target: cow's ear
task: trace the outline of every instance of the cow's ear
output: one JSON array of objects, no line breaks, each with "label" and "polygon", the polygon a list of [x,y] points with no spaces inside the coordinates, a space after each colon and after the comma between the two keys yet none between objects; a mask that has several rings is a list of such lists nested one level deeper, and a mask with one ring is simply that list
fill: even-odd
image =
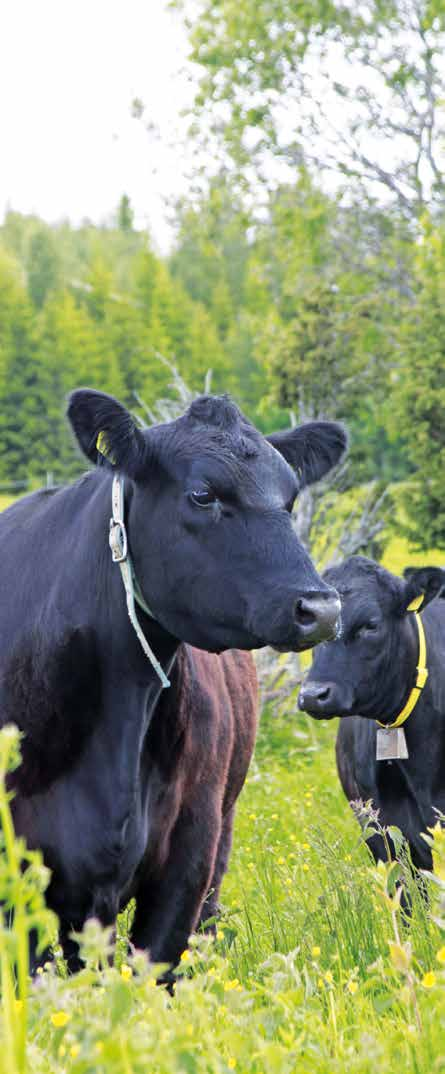
[{"label": "cow's ear", "polygon": [[306,423],[294,429],[278,432],[265,438],[277,449],[296,472],[300,482],[300,488],[319,480],[337,464],[342,457],[347,447],[348,440],[346,431],[340,423],[324,421]]},{"label": "cow's ear", "polygon": [[111,396],[91,389],[79,389],[70,394],[67,415],[81,450],[91,462],[97,465],[107,465],[120,470],[132,477],[137,477],[144,465],[147,448],[144,437],[126,408]]},{"label": "cow's ear", "polygon": [[413,611],[422,611],[431,600],[438,596],[445,584],[445,571],[437,567],[427,567],[413,568],[409,567],[404,570],[405,585],[402,595],[402,613]]}]

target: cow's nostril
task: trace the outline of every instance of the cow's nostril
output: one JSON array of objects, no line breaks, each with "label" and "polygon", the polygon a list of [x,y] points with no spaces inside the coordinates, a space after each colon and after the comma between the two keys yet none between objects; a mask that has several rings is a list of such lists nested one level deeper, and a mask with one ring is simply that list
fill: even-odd
[{"label": "cow's nostril", "polygon": [[329,700],[330,695],[331,691],[330,687],[326,687],[318,692],[317,696],[317,700],[321,701],[325,701]]},{"label": "cow's nostril", "polygon": [[317,618],[314,612],[303,598],[300,598],[295,605],[295,620],[302,625],[310,625],[315,623]]}]

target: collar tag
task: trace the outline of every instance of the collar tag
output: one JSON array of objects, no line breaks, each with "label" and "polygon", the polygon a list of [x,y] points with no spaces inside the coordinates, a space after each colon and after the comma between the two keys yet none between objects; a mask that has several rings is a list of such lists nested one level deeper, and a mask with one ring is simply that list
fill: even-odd
[{"label": "collar tag", "polygon": [[409,756],[404,729],[399,727],[400,728],[377,728],[376,745],[376,761],[395,760],[406,760]]}]

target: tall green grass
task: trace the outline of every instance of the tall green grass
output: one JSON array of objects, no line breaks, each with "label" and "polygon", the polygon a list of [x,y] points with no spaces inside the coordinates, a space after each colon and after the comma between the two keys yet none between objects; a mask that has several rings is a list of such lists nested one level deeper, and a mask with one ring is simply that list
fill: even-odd
[{"label": "tall green grass", "polygon": [[[223,911],[216,938],[199,937],[182,958],[174,997],[155,984],[156,971],[142,953],[125,948],[125,917],[121,921],[117,959],[112,933],[89,921],[81,940],[86,969],[68,978],[58,957],[32,982],[16,971],[31,926],[39,929],[44,944],[53,929],[41,897],[47,876],[38,858],[11,839],[8,796],[0,778],[0,806],[4,835],[0,893],[5,908],[14,904],[16,911],[8,932],[4,912],[1,931],[0,968],[3,989],[0,1025],[0,1074],[71,1072],[75,1074],[160,1074],[240,1071],[244,1074],[331,1072],[420,1072],[445,1070],[445,952],[442,927],[445,849],[438,835],[435,842],[438,883],[429,882],[430,902],[425,901],[407,864],[400,867],[412,901],[412,918],[409,924],[400,909],[393,867],[375,869],[356,821],[342,795],[334,772],[333,725],[309,725],[306,717],[291,714],[278,719],[265,712],[256,755],[238,811],[233,857],[223,891]],[[0,755],[6,760],[4,735],[0,732]]]},{"label": "tall green grass", "polygon": [[[409,923],[400,908],[392,867],[375,869],[358,824],[340,790],[334,763],[335,724],[316,723],[296,711],[295,689],[289,684],[288,704],[280,705],[280,716],[268,709],[263,713],[256,753],[238,809],[230,869],[223,886],[222,909],[216,940],[200,936],[182,958],[175,996],[156,986],[156,969],[127,943],[129,915],[121,915],[117,944],[111,932],[89,921],[80,940],[86,967],[76,977],[67,977],[60,952],[32,982],[29,978],[27,948],[31,931],[36,931],[43,946],[55,941],[55,922],[43,903],[48,875],[39,857],[13,838],[5,772],[18,761],[18,740],[10,728],[0,732],[0,811],[2,850],[0,861],[0,1074],[225,1074],[229,1071],[251,1074],[380,1074],[445,1072],[445,837],[435,833],[436,881],[430,881],[428,902],[406,860],[402,861],[402,879],[413,908]],[[387,546],[383,563],[398,574],[407,563],[441,562],[441,554],[415,555],[402,538],[395,536]]]}]

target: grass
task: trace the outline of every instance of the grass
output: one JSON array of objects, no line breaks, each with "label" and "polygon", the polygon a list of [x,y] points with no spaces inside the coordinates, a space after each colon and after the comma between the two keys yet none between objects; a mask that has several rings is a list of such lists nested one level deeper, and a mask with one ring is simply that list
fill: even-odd
[{"label": "grass", "polygon": [[[394,1074],[394,1070],[415,1074],[445,1071],[445,835],[435,835],[436,882],[429,881],[429,904],[420,894],[406,860],[401,868],[414,905],[409,928],[401,914],[392,866],[375,869],[357,823],[342,794],[334,768],[335,723],[316,723],[296,711],[293,697],[277,716],[268,709],[263,713],[255,757],[239,804],[230,869],[223,885],[223,911],[216,938],[199,937],[182,959],[174,998],[155,985],[155,970],[141,953],[126,951],[126,915],[121,916],[119,940],[115,950],[111,932],[89,922],[81,939],[86,969],[69,979],[59,954],[32,983],[27,977],[26,943],[30,928],[38,928],[43,943],[54,937],[54,920],[44,908],[43,891],[48,877],[38,858],[12,839],[8,799],[3,777],[9,758],[15,758],[17,743],[8,731],[0,731],[0,811],[3,845],[0,861],[0,970],[2,990],[0,1018],[0,1074],[229,1074],[375,1074]],[[392,538],[383,557],[385,565],[398,573],[409,563],[441,563],[441,554],[414,555],[402,538]]]},{"label": "grass", "polygon": [[[87,967],[76,977],[66,978],[51,964],[14,1002],[3,970],[0,1070],[5,1074],[61,1072],[109,1074],[159,1074],[239,1071],[243,1074],[352,1072],[392,1074],[395,1068],[414,1073],[444,1070],[445,971],[437,956],[444,945],[433,888],[430,910],[421,898],[407,870],[406,881],[413,893],[413,920],[409,930],[402,919],[389,870],[375,870],[356,821],[342,796],[333,766],[334,725],[309,723],[308,718],[290,713],[278,719],[265,712],[254,762],[239,807],[231,866],[224,885],[223,912],[216,939],[200,938],[181,962],[180,979],[174,999],[154,984],[154,970],[139,953],[120,953],[115,966],[109,966],[110,933],[90,922],[82,939]],[[26,1061],[7,1039],[21,1030],[26,1034]],[[36,902],[33,908],[21,897],[21,904],[40,921],[44,908]],[[28,871],[18,873],[16,854],[14,898]],[[4,866],[0,889],[7,896]],[[50,929],[52,920],[42,919],[42,931]],[[0,794],[4,814],[4,790]]]}]

